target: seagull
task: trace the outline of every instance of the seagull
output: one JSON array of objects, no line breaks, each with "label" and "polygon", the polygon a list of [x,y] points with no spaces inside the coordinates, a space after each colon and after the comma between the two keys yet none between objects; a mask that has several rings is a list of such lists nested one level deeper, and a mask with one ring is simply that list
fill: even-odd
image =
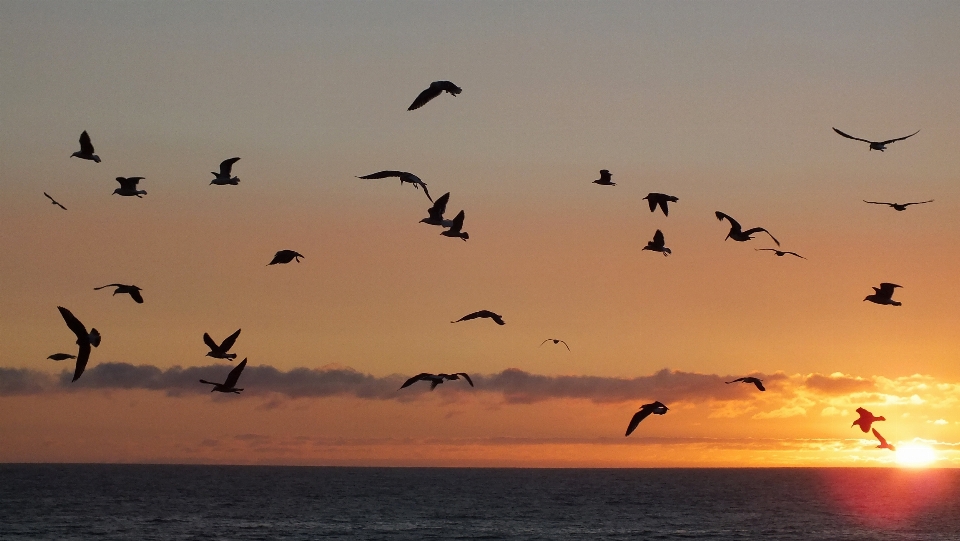
[{"label": "seagull", "polygon": [[427,185],[419,177],[407,172],[386,170],[371,174],[357,177],[361,179],[378,179],[396,177],[400,179],[401,185],[404,183],[410,183],[416,187],[422,187],[424,192],[430,201],[434,202],[427,189]]},{"label": "seagull", "polygon": [[242,329],[238,329],[236,332],[224,339],[222,343],[218,346],[207,333],[204,333],[203,338],[204,341],[211,351],[206,354],[206,356],[222,359],[233,360],[238,355],[228,352],[233,346]]},{"label": "seagull", "polygon": [[887,441],[876,429],[872,429],[872,432],[877,439],[878,439],[881,444],[876,447],[879,449],[888,449],[892,451],[896,451],[895,446],[891,445]]},{"label": "seagull", "polygon": [[458,320],[454,321],[451,321],[451,323],[455,323],[463,321],[466,321],[478,318],[490,318],[499,325],[506,325],[501,316],[488,310],[482,310],[464,316]]},{"label": "seagull", "polygon": [[449,229],[441,232],[441,235],[451,237],[460,238],[465,242],[469,237],[469,233],[460,231],[462,230],[465,214],[462,209],[450,223]]},{"label": "seagull", "polygon": [[866,203],[882,205],[887,205],[893,208],[898,211],[904,211],[908,206],[912,205],[916,205],[929,203],[935,200],[930,200],[919,202],[913,202],[901,204],[897,203],[878,202],[862,200]]},{"label": "seagull", "polygon": [[220,167],[220,172],[211,172],[215,177],[209,184],[222,185],[238,185],[240,179],[237,177],[231,177],[231,169],[233,164],[241,158],[235,157],[233,158],[227,159],[221,162]]},{"label": "seagull", "polygon": [[881,283],[879,288],[873,287],[875,294],[865,297],[864,301],[869,301],[877,304],[886,305],[901,306],[902,303],[897,301],[893,301],[892,298],[895,288],[900,288],[900,285],[889,283]]},{"label": "seagull", "polygon": [[43,192],[44,194],[52,203],[53,204],[58,206],[64,210],[68,209],[55,200],[55,199],[45,192]]},{"label": "seagull", "polygon": [[423,106],[430,101],[439,96],[445,91],[455,97],[462,92],[462,89],[449,81],[436,81],[431,83],[429,87],[420,93],[411,105],[409,106],[408,111],[416,110]]},{"label": "seagull", "polygon": [[625,436],[629,436],[637,427],[639,423],[651,414],[664,415],[668,410],[667,406],[657,400],[656,402],[642,405],[639,411],[634,414],[626,430]]},{"label": "seagull", "polygon": [[728,384],[738,382],[751,383],[755,385],[759,391],[766,391],[760,379],[755,377],[742,377],[732,381],[724,382]]},{"label": "seagull", "polygon": [[890,144],[894,142],[906,139],[920,132],[918,131],[910,135],[880,142],[875,142],[851,136],[835,128],[832,129],[840,135],[847,138],[868,143],[870,150],[878,150],[882,152],[886,149],[886,145]]},{"label": "seagull", "polygon": [[552,339],[547,339],[543,341],[540,345],[541,348],[543,344],[544,344],[552,341],[554,345],[562,343],[570,352],[570,349],[568,345],[565,341],[558,339],[554,339],[550,338]]},{"label": "seagull", "polygon": [[856,410],[860,417],[852,423],[851,427],[859,425],[863,433],[867,433],[870,429],[873,422],[881,421],[885,421],[884,416],[877,417],[867,410],[861,407]]},{"label": "seagull", "polygon": [[605,185],[614,186],[617,184],[611,181],[612,175],[609,170],[604,169],[600,171],[601,178],[592,182],[600,185]]},{"label": "seagull", "polygon": [[649,241],[646,246],[641,249],[644,250],[648,250],[660,252],[665,256],[671,255],[671,250],[665,246],[664,236],[661,230],[658,229],[655,233],[653,240]]},{"label": "seagull", "polygon": [[445,227],[451,227],[453,221],[448,219],[443,218],[450,195],[449,191],[435,200],[432,207],[428,209],[428,217],[421,220],[420,223],[425,223],[429,225],[433,225]]},{"label": "seagull", "polygon": [[69,359],[76,359],[77,357],[73,355],[65,353],[57,353],[49,356],[47,358],[55,361],[61,361]]},{"label": "seagull", "polygon": [[229,372],[225,382],[221,384],[204,380],[203,379],[199,380],[201,383],[213,385],[211,392],[217,391],[225,393],[232,393],[241,394],[239,393],[245,389],[239,388],[235,388],[241,373],[246,365],[247,360],[246,358],[242,361]]},{"label": "seagull", "polygon": [[650,193],[642,199],[648,200],[649,207],[651,212],[655,212],[657,206],[659,206],[665,216],[668,216],[668,202],[677,202],[679,197],[658,193]]},{"label": "seagull", "polygon": [[137,188],[138,182],[146,177],[116,177],[116,180],[120,183],[121,187],[114,190],[113,194],[118,194],[122,196],[135,196],[142,199],[141,194],[145,195],[148,193],[144,190],[138,190]]},{"label": "seagull", "polygon": [[295,260],[299,263],[300,262],[299,258],[304,258],[306,257],[293,250],[279,250],[275,255],[272,260],[267,266],[278,264],[285,264]]},{"label": "seagull", "polygon": [[762,249],[754,249],[757,251],[773,251],[776,255],[781,257],[787,254],[793,255],[799,258],[806,259],[806,258],[800,255],[795,252],[789,251],[783,251],[775,249],[767,248]]},{"label": "seagull", "polygon": [[741,226],[736,220],[722,212],[716,210],[715,215],[719,221],[726,219],[730,222],[731,227],[725,240],[729,238],[739,242],[744,242],[752,239],[752,234],[760,232],[767,233],[779,247],[780,245],[778,240],[764,228],[760,227],[753,228],[746,231],[742,231]]},{"label": "seagull", "polygon": [[89,136],[87,132],[83,131],[79,139],[80,147],[80,151],[75,152],[70,156],[93,161],[97,163],[101,162],[100,158],[93,152],[95,152]]},{"label": "seagull", "polygon": [[[58,309],[67,325],[77,338],[76,344],[79,346],[75,371],[72,381],[76,381],[82,374],[88,362],[91,351],[91,346],[98,347],[101,341],[101,334],[94,328],[88,333],[85,327],[68,309],[58,306]],[[58,357],[64,354],[57,354]]]},{"label": "seagull", "polygon": [[460,372],[462,373],[448,374],[441,373],[436,375],[428,373],[422,373],[408,379],[399,389],[402,389],[407,387],[418,381],[431,381],[431,392],[438,385],[443,383],[446,380],[459,380],[462,375],[472,388],[474,385],[468,374]]},{"label": "seagull", "polygon": [[114,284],[110,284],[100,287],[94,288],[95,291],[109,287],[116,287],[116,288],[112,295],[128,293],[137,303],[141,304],[144,302],[140,292],[142,289],[134,285]]}]

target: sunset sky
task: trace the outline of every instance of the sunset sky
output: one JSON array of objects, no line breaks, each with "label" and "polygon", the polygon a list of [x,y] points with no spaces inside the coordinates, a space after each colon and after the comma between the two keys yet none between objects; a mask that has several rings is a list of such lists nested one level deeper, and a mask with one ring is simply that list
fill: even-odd
[{"label": "sunset sky", "polygon": [[[145,462],[477,466],[838,466],[894,464],[896,456],[850,425],[860,405],[888,419],[875,427],[892,443],[932,446],[942,467],[960,465],[960,4],[951,1],[895,2],[63,2],[3,1],[0,9],[0,382],[0,462]],[[464,208],[469,242],[443,237],[439,228],[419,223],[430,203],[421,191],[397,181],[354,178],[388,168],[413,172],[427,183],[434,198],[449,191],[448,217]],[[242,327],[234,352],[249,359],[239,395],[213,395],[197,378],[223,380],[233,363],[205,357],[204,331],[220,340]],[[64,306],[104,336],[80,381],[69,383],[74,364],[45,359],[77,348],[56,307]],[[774,246],[766,235],[742,244],[728,240],[718,209],[749,227],[762,226],[807,260],[753,250]],[[396,390],[407,377],[422,372],[469,372],[477,387],[457,381]],[[451,80],[464,90],[408,113],[409,103],[434,80]],[[669,414],[647,418],[629,439],[622,434],[638,406],[658,399],[671,407]],[[898,283],[899,308],[861,302],[881,281]],[[921,131],[881,153],[835,134],[831,128],[878,141]],[[235,156],[239,186],[208,185],[221,160]],[[116,176],[142,176],[143,199],[112,195]],[[143,304],[93,288],[114,281],[143,287]],[[88,130],[102,164],[71,158],[82,130]],[[647,192],[676,194],[669,217],[647,211]],[[486,320],[449,323],[480,308],[504,315],[505,327]],[[300,264],[265,266],[281,248],[303,253]],[[763,377],[768,391],[722,383],[750,373]],[[673,255],[640,251],[658,228]],[[936,201],[899,212],[861,201]],[[610,169],[617,187],[595,186],[600,169]],[[554,337],[572,349],[539,344]],[[70,210],[51,206],[46,191]]]}]

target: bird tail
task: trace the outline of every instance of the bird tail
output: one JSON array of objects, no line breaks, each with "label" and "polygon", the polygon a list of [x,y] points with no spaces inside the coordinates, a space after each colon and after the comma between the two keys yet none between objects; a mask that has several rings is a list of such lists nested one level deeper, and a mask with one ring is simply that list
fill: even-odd
[{"label": "bird tail", "polygon": [[465,232],[464,232],[461,237],[465,242],[468,238],[469,240],[469,234]]}]

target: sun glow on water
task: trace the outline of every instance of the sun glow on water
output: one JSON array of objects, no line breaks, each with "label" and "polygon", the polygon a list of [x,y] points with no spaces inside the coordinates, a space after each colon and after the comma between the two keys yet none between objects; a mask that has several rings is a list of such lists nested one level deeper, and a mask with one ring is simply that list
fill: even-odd
[{"label": "sun glow on water", "polygon": [[926,467],[933,463],[936,459],[936,454],[933,448],[927,445],[919,444],[905,444],[898,446],[896,453],[896,461],[900,466],[909,467]]}]

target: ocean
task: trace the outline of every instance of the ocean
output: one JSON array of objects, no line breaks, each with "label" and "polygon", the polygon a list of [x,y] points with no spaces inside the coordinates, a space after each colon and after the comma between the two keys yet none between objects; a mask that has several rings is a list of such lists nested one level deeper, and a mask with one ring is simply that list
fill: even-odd
[{"label": "ocean", "polygon": [[680,540],[960,540],[960,469],[564,469],[370,468],[174,465],[49,465],[0,465],[0,539],[6,541],[43,539],[154,540],[455,540]]}]

